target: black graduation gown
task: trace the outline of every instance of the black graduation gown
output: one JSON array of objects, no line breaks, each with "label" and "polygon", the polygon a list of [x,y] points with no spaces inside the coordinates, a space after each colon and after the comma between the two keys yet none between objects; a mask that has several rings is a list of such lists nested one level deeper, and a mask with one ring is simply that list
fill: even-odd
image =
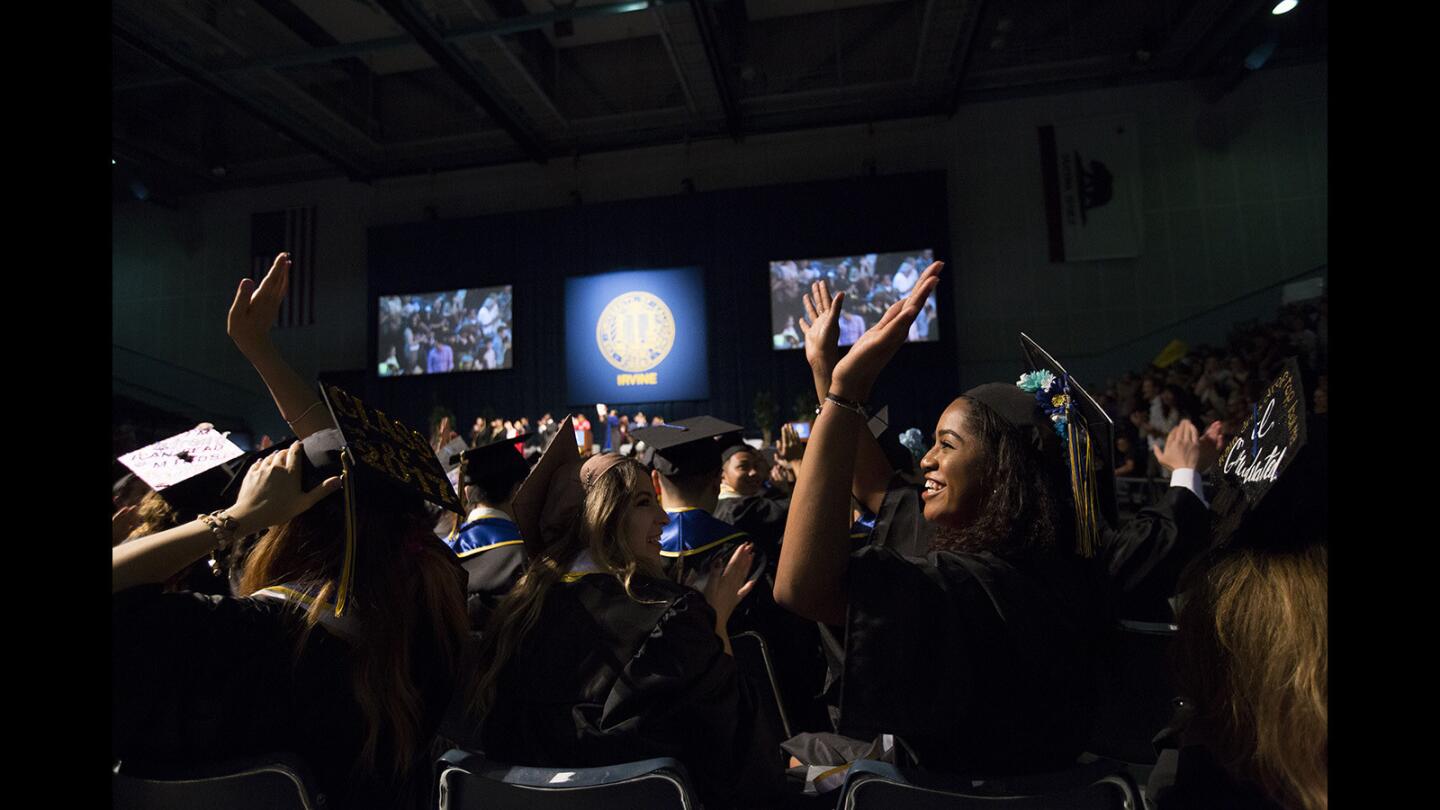
[{"label": "black graduation gown", "polygon": [[[236,598],[186,593],[162,593],[159,586],[146,584],[115,594],[112,600],[112,755],[136,773],[163,774],[226,759],[282,751],[297,752],[311,769],[318,786],[334,806],[349,808],[417,808],[428,800],[431,763],[426,752],[416,752],[412,773],[399,779],[365,769],[351,769],[359,758],[363,735],[362,713],[351,692],[351,643],[321,627],[311,632],[297,663],[294,648],[300,625],[295,604],[260,598]],[[417,638],[412,649],[413,671],[424,695],[426,728],[420,739],[429,742],[453,687],[434,654],[433,642]],[[383,741],[378,762],[387,762]]]},{"label": "black graduation gown", "polygon": [[612,574],[593,573],[557,586],[548,594],[539,620],[500,674],[494,707],[482,722],[480,746],[487,756],[501,762],[538,766],[593,767],[657,757],[673,757],[684,763],[706,808],[763,803],[783,787],[784,764],[777,733],[763,717],[754,691],[757,687],[741,675],[715,631],[715,614],[698,591],[669,582],[637,576],[632,587],[643,602],[631,598]]},{"label": "black graduation gown", "polygon": [[522,576],[529,561],[522,542],[517,541],[513,543],[499,543],[471,550],[460,555],[460,563],[467,575],[466,596],[466,606],[472,629],[477,632],[483,630],[491,614]]},{"label": "black graduation gown", "polygon": [[1157,504],[1146,507],[1120,528],[1104,530],[1098,556],[1105,569],[1113,612],[1119,618],[1155,622],[1171,622],[1175,617],[1168,601],[1175,594],[1181,573],[1189,562],[1207,549],[1210,543],[1210,515],[1208,509],[1193,492],[1182,486],[1171,486]]},{"label": "black graduation gown", "polygon": [[[1107,608],[1113,617],[1156,622],[1173,622],[1173,613],[1167,600],[1174,595],[1183,568],[1209,546],[1210,520],[1208,509],[1187,487],[1170,486],[1163,497],[1118,528],[1103,527],[1096,568],[1109,602]],[[928,553],[937,529],[925,519],[917,488],[896,480],[884,497],[869,544],[892,549],[903,556],[918,557]]]},{"label": "black graduation gown", "polygon": [[1146,790],[1159,810],[1208,810],[1212,808],[1225,808],[1229,810],[1283,810],[1282,806],[1269,798],[1256,786],[1237,781],[1219,765],[1206,747],[1199,745],[1187,745],[1175,751],[1168,752],[1152,772]]},{"label": "black graduation gown", "polygon": [[891,732],[909,743],[927,768],[989,776],[1057,769],[1069,766],[1082,750],[1089,731],[1095,702],[1089,645],[1094,638],[1093,608],[1086,605],[1084,574],[1067,562],[1008,561],[989,554],[930,553],[926,558],[905,558],[888,548],[868,546],[852,554],[848,569],[848,615],[838,662],[837,733],[864,741]]},{"label": "black graduation gown", "polygon": [[753,496],[720,499],[713,515],[717,518],[750,535],[758,550],[764,553],[769,560],[769,568],[772,574],[777,563],[790,503],[789,498],[777,499],[762,494]]}]

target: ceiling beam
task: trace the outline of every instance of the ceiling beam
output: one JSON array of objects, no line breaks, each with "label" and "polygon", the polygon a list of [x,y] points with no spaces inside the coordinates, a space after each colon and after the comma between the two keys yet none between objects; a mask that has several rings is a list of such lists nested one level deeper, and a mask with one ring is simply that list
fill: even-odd
[{"label": "ceiling beam", "polygon": [[548,155],[539,135],[528,122],[522,120],[510,104],[491,89],[489,79],[481,73],[459,49],[458,45],[448,42],[419,6],[411,0],[377,0],[379,4],[466,93],[483,108],[489,117],[512,137],[530,159],[541,164],[547,163]]},{"label": "ceiling beam", "polygon": [[112,21],[112,34],[120,41],[188,80],[229,101],[266,125],[298,144],[324,158],[342,170],[350,180],[365,182],[373,177],[373,171],[351,158],[313,138],[300,128],[291,125],[287,120],[209,73],[186,57],[150,43],[143,38]]},{"label": "ceiling beam", "polygon": [[701,38],[724,115],[726,131],[732,139],[739,141],[742,135],[740,108],[734,89],[730,82],[719,36],[719,26],[713,15],[711,4],[708,0],[690,0],[691,9]]},{"label": "ceiling beam", "polygon": [[974,44],[982,22],[985,0],[971,0],[967,9],[967,21],[960,28],[953,60],[955,73],[951,92],[945,108],[947,115],[952,118],[957,111],[961,100],[963,87],[968,73]]}]

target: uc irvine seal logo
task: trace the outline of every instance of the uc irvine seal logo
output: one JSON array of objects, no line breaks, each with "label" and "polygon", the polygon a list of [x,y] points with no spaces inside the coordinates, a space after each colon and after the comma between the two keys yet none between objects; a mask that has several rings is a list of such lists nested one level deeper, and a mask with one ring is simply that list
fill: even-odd
[{"label": "uc irvine seal logo", "polygon": [[624,372],[644,372],[660,364],[669,353],[674,345],[675,329],[673,314],[665,302],[653,294],[642,291],[630,291],[616,297],[608,303],[599,316],[596,326],[596,340],[601,353],[612,366]]}]

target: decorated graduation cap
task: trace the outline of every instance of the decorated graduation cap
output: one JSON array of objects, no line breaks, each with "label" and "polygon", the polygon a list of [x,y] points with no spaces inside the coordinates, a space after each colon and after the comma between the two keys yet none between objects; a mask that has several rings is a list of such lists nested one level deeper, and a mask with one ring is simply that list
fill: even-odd
[{"label": "decorated graduation cap", "polygon": [[118,461],[152,489],[173,509],[182,516],[207,514],[228,505],[223,495],[234,476],[243,472],[246,453],[223,434],[206,423],[197,427],[119,457]]},{"label": "decorated graduation cap", "polygon": [[725,449],[740,442],[741,427],[710,416],[699,416],[635,430],[630,435],[647,445],[638,458],[642,463],[666,476],[679,476],[716,471],[721,467],[722,454]]},{"label": "decorated graduation cap", "polygon": [[580,472],[583,462],[576,440],[572,417],[567,416],[561,422],[550,444],[521,485],[512,502],[512,511],[528,555],[534,557],[562,538],[583,502],[583,488],[580,482]]},{"label": "decorated graduation cap", "polygon": [[1118,523],[1113,480],[1113,421],[1065,368],[1027,334],[1020,335],[1026,370],[1014,384],[989,383],[966,392],[966,396],[982,402],[1023,435],[1027,442],[1045,456],[1064,465],[1068,469],[1075,509],[1077,552],[1089,558],[1098,548],[1103,523]]},{"label": "decorated graduation cap", "polygon": [[337,472],[344,472],[344,487],[346,534],[340,581],[336,593],[336,616],[342,616],[347,606],[357,553],[355,545],[356,526],[354,489],[357,476],[364,476],[400,491],[416,495],[445,509],[463,514],[463,506],[428,441],[418,432],[333,385],[320,384],[320,394],[336,426],[303,439],[305,461],[302,465],[302,485],[307,491]]},{"label": "decorated graduation cap", "polygon": [[1295,548],[1328,541],[1328,438],[1324,425],[1308,425],[1300,370],[1295,359],[1290,357],[1259,399],[1239,431],[1224,448],[1217,463],[1222,483],[1212,505],[1214,545],[1218,548],[1241,545],[1267,549]]}]

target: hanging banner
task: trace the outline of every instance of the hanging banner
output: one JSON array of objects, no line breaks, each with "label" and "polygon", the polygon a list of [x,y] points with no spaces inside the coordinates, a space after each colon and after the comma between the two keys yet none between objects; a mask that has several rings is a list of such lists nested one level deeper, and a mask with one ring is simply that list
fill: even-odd
[{"label": "hanging banner", "polygon": [[1127,115],[1067,122],[1039,128],[1051,263],[1134,257],[1139,255],[1141,246],[1138,140],[1134,115]]}]

